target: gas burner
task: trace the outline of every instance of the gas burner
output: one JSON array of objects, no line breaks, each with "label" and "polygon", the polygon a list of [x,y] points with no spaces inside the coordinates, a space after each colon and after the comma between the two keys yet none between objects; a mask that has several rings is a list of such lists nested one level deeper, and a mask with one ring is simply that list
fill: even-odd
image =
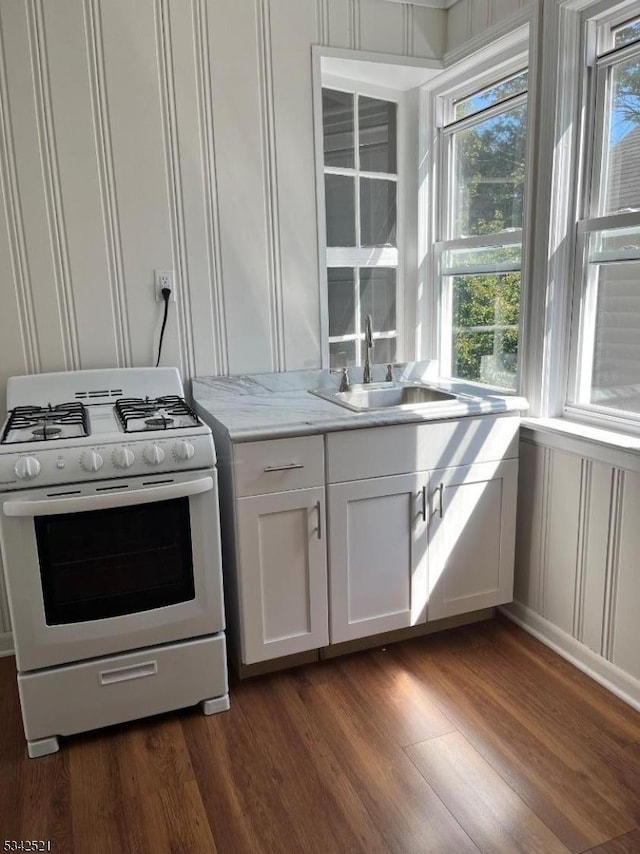
[{"label": "gas burner", "polygon": [[61,433],[63,428],[55,426],[47,426],[46,422],[41,426],[36,428],[32,431],[32,435],[34,438],[42,440],[52,438]]},{"label": "gas burner", "polygon": [[162,416],[160,417],[156,417],[150,418],[145,420],[145,424],[147,428],[152,429],[157,428],[166,429],[171,427],[174,421],[174,419]]},{"label": "gas burner", "polygon": [[116,401],[115,410],[119,421],[124,431],[128,433],[156,430],[166,430],[201,426],[197,416],[181,397],[175,396],[163,396],[155,398],[122,398]]},{"label": "gas burner", "polygon": [[89,432],[86,410],[83,404],[79,402],[70,402],[53,406],[50,404],[44,407],[34,406],[18,406],[11,411],[1,440],[1,444],[11,444],[46,441],[88,436]]}]

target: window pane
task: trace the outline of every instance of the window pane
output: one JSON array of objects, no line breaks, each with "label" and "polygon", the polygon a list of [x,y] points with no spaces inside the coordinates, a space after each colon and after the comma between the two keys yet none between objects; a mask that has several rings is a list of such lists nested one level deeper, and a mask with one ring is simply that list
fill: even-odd
[{"label": "window pane", "polygon": [[356,364],[356,341],[346,341],[344,342],[334,342],[329,344],[330,356],[330,368],[336,368],[349,367]]},{"label": "window pane", "polygon": [[453,237],[472,236],[493,233],[512,228],[522,228],[527,110],[524,104],[481,122],[471,128],[455,133],[453,141],[455,172],[455,185],[453,193]]},{"label": "window pane", "polygon": [[640,227],[632,227],[594,232],[590,238],[588,261],[597,263],[634,260],[640,260]]},{"label": "window pane", "polygon": [[511,272],[521,270],[522,244],[514,244],[507,246],[486,247],[471,249],[461,249],[444,251],[442,259],[442,275],[455,275],[475,273],[498,272]]},{"label": "window pane", "polygon": [[496,104],[510,97],[527,91],[528,72],[524,71],[507,80],[476,93],[455,103],[454,112],[454,119],[458,120],[469,116]]},{"label": "window pane", "polygon": [[340,246],[355,246],[355,178],[333,175],[325,175],[325,195],[327,246],[331,247]]},{"label": "window pane", "polygon": [[361,246],[366,247],[396,246],[396,183],[392,181],[374,179],[360,178],[360,187]]},{"label": "window pane", "polygon": [[[380,364],[384,365],[395,362],[397,358],[397,340],[394,336],[389,338],[378,338],[374,340],[374,346],[370,357],[371,364]],[[363,364],[366,357],[366,349],[363,341],[361,343],[361,362]]]},{"label": "window pane", "polygon": [[597,307],[595,321],[593,364],[590,399],[585,402],[640,414],[640,262],[600,265],[597,274]]},{"label": "window pane", "polygon": [[640,20],[626,23],[618,28],[614,29],[614,46],[617,48],[633,42],[640,39]]},{"label": "window pane", "polygon": [[394,330],[396,326],[396,270],[392,268],[360,268],[360,289],[361,323],[360,327],[363,331],[366,315],[372,315],[373,332],[380,332]]},{"label": "window pane", "polygon": [[355,334],[355,314],[354,269],[341,267],[327,269],[328,282],[329,326],[329,337]]},{"label": "window pane", "polygon": [[611,212],[640,207],[640,57],[635,57],[620,63],[611,70],[609,137],[603,148],[605,182],[603,196],[604,212]]},{"label": "window pane", "polygon": [[396,153],[396,103],[365,97],[359,97],[358,102],[359,128],[359,145],[360,167],[361,171],[377,171],[395,174],[397,170]]},{"label": "window pane", "polygon": [[511,389],[516,389],[519,312],[520,292],[520,273],[491,275],[457,276],[452,278],[453,296],[452,338],[452,374],[456,377]]},{"label": "window pane", "polygon": [[348,168],[354,168],[354,98],[353,94],[326,89],[322,89],[323,105],[324,157],[325,166]]}]

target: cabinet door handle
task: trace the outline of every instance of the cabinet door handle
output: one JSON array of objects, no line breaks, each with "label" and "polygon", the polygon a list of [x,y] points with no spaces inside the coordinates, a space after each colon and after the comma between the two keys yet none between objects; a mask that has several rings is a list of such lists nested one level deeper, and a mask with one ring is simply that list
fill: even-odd
[{"label": "cabinet door handle", "polygon": [[422,488],[422,517],[424,522],[428,521],[427,520],[427,499],[426,492],[427,488],[425,484]]},{"label": "cabinet door handle", "polygon": [[305,465],[298,463],[293,462],[281,465],[271,465],[265,466],[263,470],[266,473],[289,470],[299,469],[303,469]]},{"label": "cabinet door handle", "polygon": [[443,496],[444,484],[441,482],[438,488],[439,498],[439,517],[443,519]]},{"label": "cabinet door handle", "polygon": [[319,540],[322,539],[322,509],[321,502],[319,499],[316,503],[316,507],[318,519],[317,532],[317,537]]}]

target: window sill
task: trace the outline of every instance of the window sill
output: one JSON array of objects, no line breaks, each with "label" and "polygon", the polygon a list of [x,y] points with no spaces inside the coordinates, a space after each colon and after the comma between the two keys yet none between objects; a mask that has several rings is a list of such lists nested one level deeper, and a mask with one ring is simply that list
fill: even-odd
[{"label": "window sill", "polygon": [[536,418],[524,416],[521,420],[521,437],[538,444],[573,453],[610,464],[622,468],[640,471],[640,436],[628,434],[580,423],[564,418]]}]

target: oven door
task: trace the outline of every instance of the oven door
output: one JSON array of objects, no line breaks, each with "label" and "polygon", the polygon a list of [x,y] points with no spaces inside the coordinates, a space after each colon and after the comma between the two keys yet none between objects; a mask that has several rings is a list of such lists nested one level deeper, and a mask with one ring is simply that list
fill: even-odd
[{"label": "oven door", "polygon": [[216,470],[204,471],[36,490],[4,497],[1,521],[3,555],[19,671],[27,671],[137,648],[216,633],[224,629],[224,619]]}]

